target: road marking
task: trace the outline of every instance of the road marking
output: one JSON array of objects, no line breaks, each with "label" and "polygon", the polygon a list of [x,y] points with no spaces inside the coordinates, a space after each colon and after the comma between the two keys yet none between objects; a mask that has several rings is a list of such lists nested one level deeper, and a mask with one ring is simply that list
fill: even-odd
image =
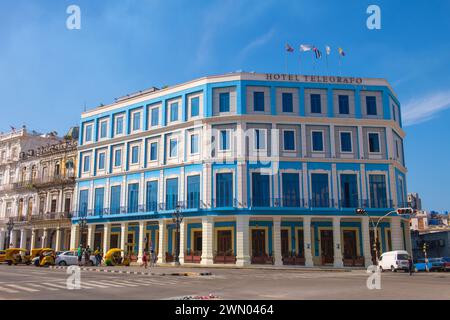
[{"label": "road marking", "polygon": [[47,286],[55,287],[61,289],[67,289],[67,285],[65,285],[54,283],[47,282],[45,283],[41,283]]},{"label": "road marking", "polygon": [[28,288],[23,286],[12,284],[7,284],[6,286],[21,290],[29,292],[36,292],[40,291],[40,290]]},{"label": "road marking", "polygon": [[46,286],[48,287],[38,284],[32,283],[28,283],[28,285],[38,288],[40,288],[46,290],[54,291],[58,291],[60,289],[54,288],[53,288]]},{"label": "road marking", "polygon": [[119,281],[107,280],[103,280],[103,282],[110,283],[117,285],[119,285],[131,287],[136,287],[139,286],[135,284],[131,284],[123,283],[123,281]]},{"label": "road marking", "polygon": [[103,284],[99,284],[99,282],[97,281],[89,281],[85,282],[83,282],[83,287],[84,285],[84,283],[87,283],[88,286],[91,286],[101,288],[108,288],[109,286]]},{"label": "road marking", "polygon": [[0,291],[2,291],[8,293],[19,293],[19,291],[11,289],[4,287],[0,287]]},{"label": "road marking", "polygon": [[118,287],[122,288],[124,286],[122,285],[113,284],[111,280],[111,283],[107,283],[106,284],[107,280],[103,281],[103,280],[101,281],[89,281],[89,283],[97,283],[101,285],[116,287]]},{"label": "road marking", "polygon": [[114,282],[118,284],[123,284],[123,285],[136,287],[139,286],[138,284],[130,282],[130,281],[123,280],[119,280],[119,281]]}]

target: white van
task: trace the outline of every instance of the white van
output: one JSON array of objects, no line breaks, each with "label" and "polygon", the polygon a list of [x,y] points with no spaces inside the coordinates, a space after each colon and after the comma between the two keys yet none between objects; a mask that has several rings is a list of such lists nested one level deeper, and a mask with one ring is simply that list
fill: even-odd
[{"label": "white van", "polygon": [[380,258],[378,265],[381,271],[390,270],[394,272],[398,270],[402,270],[407,271],[409,270],[409,255],[407,251],[401,250],[396,251],[392,251],[383,253]]}]

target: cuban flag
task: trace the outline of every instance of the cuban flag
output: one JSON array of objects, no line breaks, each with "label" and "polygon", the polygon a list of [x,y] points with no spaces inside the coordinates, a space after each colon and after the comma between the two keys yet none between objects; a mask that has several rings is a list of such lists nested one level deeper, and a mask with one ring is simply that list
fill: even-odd
[{"label": "cuban flag", "polygon": [[342,48],[338,48],[338,51],[340,55],[344,57],[345,55],[345,53],[343,49]]},{"label": "cuban flag", "polygon": [[313,50],[315,54],[316,59],[320,59],[322,55],[322,54],[318,48],[314,47]]},{"label": "cuban flag", "polygon": [[294,52],[294,48],[287,43],[286,42],[286,46],[285,47],[287,52],[291,53]]}]

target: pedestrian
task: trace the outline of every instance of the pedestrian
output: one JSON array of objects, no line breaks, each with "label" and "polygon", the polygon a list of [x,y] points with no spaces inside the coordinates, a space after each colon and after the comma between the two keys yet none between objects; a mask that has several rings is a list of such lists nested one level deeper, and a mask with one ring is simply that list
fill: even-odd
[{"label": "pedestrian", "polygon": [[88,244],[85,250],[85,265],[89,265],[90,263],[90,257],[91,253],[89,245]]},{"label": "pedestrian", "polygon": [[101,264],[102,257],[101,252],[99,247],[97,247],[97,248],[94,252],[95,262],[96,260],[96,266],[102,265]]},{"label": "pedestrian", "polygon": [[155,255],[152,241],[150,241],[150,267],[154,267],[155,261]]},{"label": "pedestrian", "polygon": [[79,267],[80,265],[81,267],[83,254],[83,249],[82,244],[80,244],[77,251],[78,263]]},{"label": "pedestrian", "polygon": [[148,266],[148,258],[147,253],[144,249],[142,259],[142,263],[141,267],[143,266],[146,270]]},{"label": "pedestrian", "polygon": [[414,266],[413,261],[411,257],[410,256],[408,260],[409,271],[410,277],[411,275],[412,277],[413,271]]}]

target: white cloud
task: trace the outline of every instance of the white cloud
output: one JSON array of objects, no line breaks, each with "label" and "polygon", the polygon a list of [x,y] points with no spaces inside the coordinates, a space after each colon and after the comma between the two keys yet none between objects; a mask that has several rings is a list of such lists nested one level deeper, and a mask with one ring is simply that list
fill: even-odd
[{"label": "white cloud", "polygon": [[443,91],[441,92],[437,92],[418,99],[411,100],[402,107],[403,110],[402,115],[405,126],[409,126],[421,123],[432,119],[440,112],[446,109],[450,108],[450,91]]},{"label": "white cloud", "polygon": [[256,48],[264,45],[269,41],[270,41],[275,33],[275,29],[271,28],[269,31],[255,39],[242,49],[240,53],[239,54],[240,59],[244,59],[247,55],[250,52]]}]

